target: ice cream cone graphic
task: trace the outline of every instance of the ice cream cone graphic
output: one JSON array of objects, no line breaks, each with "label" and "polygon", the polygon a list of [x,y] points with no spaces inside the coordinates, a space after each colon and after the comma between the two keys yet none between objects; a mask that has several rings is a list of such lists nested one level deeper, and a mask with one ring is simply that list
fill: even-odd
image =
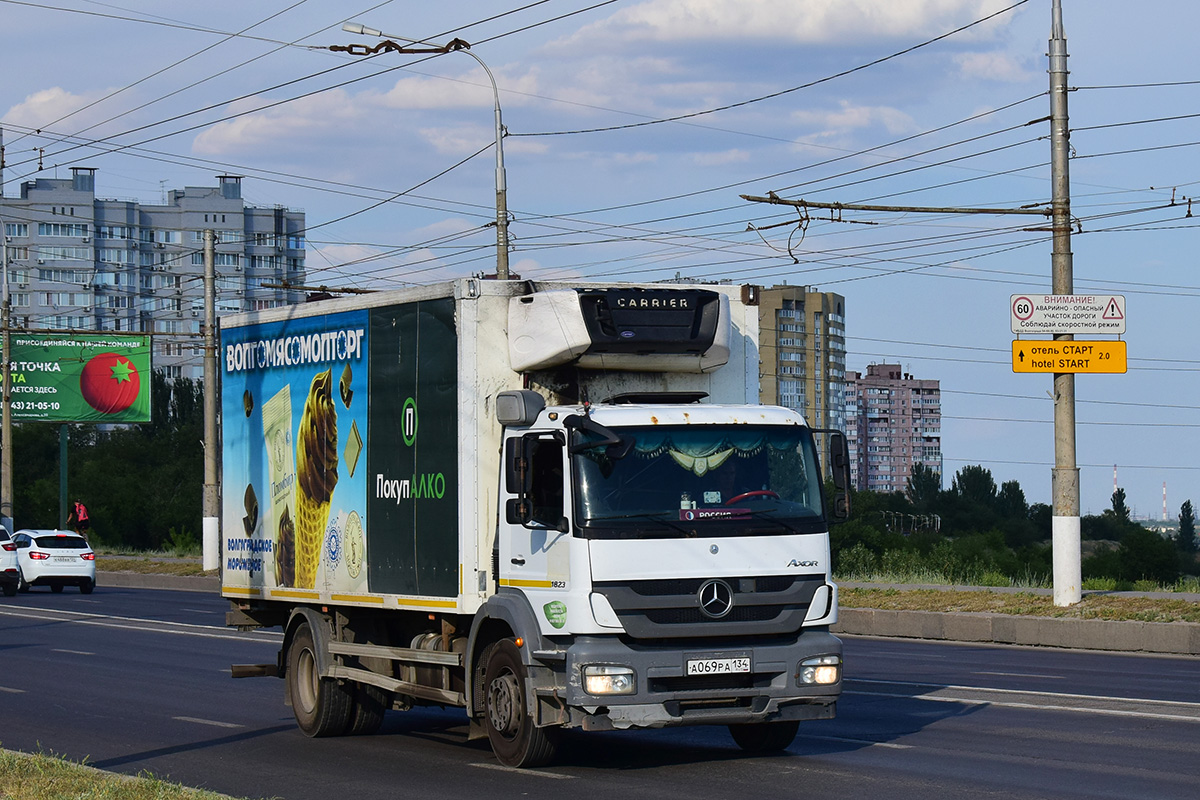
[{"label": "ice cream cone graphic", "polygon": [[296,445],[295,585],[301,588],[314,588],[324,535],[330,514],[330,500],[337,482],[337,419],[332,397],[332,370],[314,376],[302,415]]}]

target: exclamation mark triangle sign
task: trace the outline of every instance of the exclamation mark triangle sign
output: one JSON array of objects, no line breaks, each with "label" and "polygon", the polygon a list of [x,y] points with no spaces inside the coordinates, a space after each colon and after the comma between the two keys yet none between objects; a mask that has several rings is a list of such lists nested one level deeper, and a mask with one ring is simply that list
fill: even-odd
[{"label": "exclamation mark triangle sign", "polygon": [[1115,320],[1124,319],[1124,315],[1120,306],[1115,297],[1111,297],[1102,316],[1103,319],[1110,320]]}]

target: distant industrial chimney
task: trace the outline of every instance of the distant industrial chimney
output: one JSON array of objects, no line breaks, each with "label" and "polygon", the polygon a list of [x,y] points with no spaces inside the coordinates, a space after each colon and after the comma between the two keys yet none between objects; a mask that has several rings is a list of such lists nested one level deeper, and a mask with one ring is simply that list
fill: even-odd
[{"label": "distant industrial chimney", "polygon": [[1163,485],[1163,491],[1162,514],[1162,521],[1165,522],[1168,520],[1167,503],[1167,496],[1166,483],[1164,480]]}]

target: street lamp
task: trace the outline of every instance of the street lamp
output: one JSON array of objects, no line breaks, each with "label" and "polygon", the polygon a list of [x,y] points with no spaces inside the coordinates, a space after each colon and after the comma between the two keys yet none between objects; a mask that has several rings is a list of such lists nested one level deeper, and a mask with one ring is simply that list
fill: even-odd
[{"label": "street lamp", "polygon": [[332,46],[331,50],[343,51],[356,55],[367,55],[389,50],[401,53],[427,53],[442,54],[452,52],[462,52],[474,59],[483,69],[490,80],[493,91],[494,105],[496,160],[495,188],[496,196],[497,258],[497,279],[509,280],[508,235],[508,216],[506,200],[506,183],[502,144],[503,132],[500,101],[496,81],[491,71],[482,59],[473,52],[467,42],[456,38],[446,45],[440,46],[380,31],[357,23],[347,22],[341,27],[344,31],[355,34],[387,39],[396,39],[413,44],[424,45],[427,49],[406,48],[388,40],[373,48],[350,46]]}]

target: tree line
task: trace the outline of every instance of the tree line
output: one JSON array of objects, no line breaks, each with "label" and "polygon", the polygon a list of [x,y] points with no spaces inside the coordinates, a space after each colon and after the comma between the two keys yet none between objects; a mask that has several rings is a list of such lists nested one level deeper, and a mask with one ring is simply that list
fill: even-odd
[{"label": "tree line", "polygon": [[[89,538],[105,546],[145,550],[171,549],[196,543],[201,525],[203,472],[203,396],[200,382],[181,377],[169,382],[158,370],[151,377],[151,422],[126,426],[68,425],[68,503],[79,500],[88,507],[91,525]],[[15,424],[13,434],[14,525],[19,528],[58,528],[60,523],[59,424],[31,423]]]},{"label": "tree line", "polygon": [[[841,574],[926,571],[960,583],[1002,583],[1013,580],[1047,584],[1052,576],[1052,508],[1044,503],[1028,503],[1020,484],[1014,480],[997,484],[990,471],[979,465],[965,466],[955,474],[948,489],[943,489],[940,474],[922,464],[916,465],[903,493],[851,492],[852,520],[832,528],[831,539],[835,568]],[[1123,488],[1112,495],[1112,507],[1099,514],[1081,516],[1083,579],[1104,579],[1122,584],[1146,580],[1168,585],[1198,573],[1194,510],[1190,499],[1180,509],[1178,535],[1169,539],[1131,520]]]},{"label": "tree line", "polygon": [[[1014,480],[997,484],[990,470],[978,465],[962,467],[944,490],[939,473],[917,463],[903,493],[851,492],[852,518],[830,531],[834,563],[839,575],[925,569],[961,582],[1050,581],[1052,509],[1043,503],[1028,503],[1020,484]],[[123,426],[69,425],[69,501],[82,500],[90,510],[93,539],[106,546],[147,550],[174,549],[198,542],[202,511],[203,457],[203,399],[201,382],[183,378],[168,381],[159,371],[152,374],[152,422]],[[1198,573],[1194,510],[1190,499],[1180,508],[1178,536],[1169,540],[1131,520],[1123,489],[1115,491],[1110,510],[1080,518],[1084,543],[1083,576],[1123,582],[1150,580],[1165,584]],[[14,515],[17,528],[59,527],[59,425],[23,422],[14,427]]]}]

